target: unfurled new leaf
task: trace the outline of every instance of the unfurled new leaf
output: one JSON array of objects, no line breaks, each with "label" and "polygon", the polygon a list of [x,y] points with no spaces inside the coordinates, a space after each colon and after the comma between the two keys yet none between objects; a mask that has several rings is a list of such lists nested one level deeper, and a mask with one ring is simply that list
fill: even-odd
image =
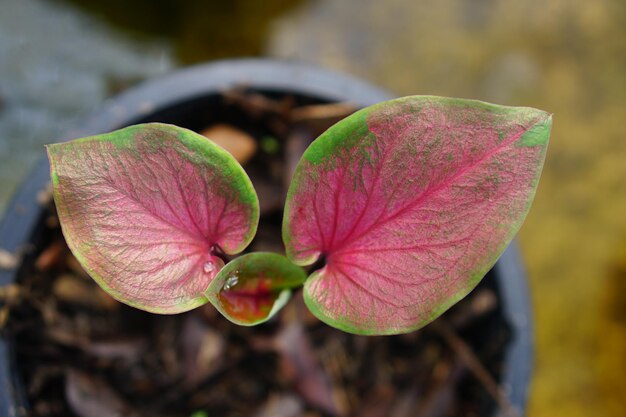
[{"label": "unfurled new leaf", "polygon": [[236,254],[247,246],[255,234],[259,216],[258,200],[250,181],[240,165],[226,152],[205,138],[191,131],[174,126],[156,123],[133,126],[111,133],[48,146],[55,201],[64,234],[69,247],[85,269],[106,291],[122,302],[148,311],[160,313],[176,313],[189,310],[208,301],[203,293],[224,264],[217,253]]},{"label": "unfurled new leaf", "polygon": [[498,106],[476,101],[430,97],[407,97],[369,107],[337,123],[315,141],[305,153],[297,168],[288,194],[283,225],[283,237],[289,258],[298,265],[311,265],[322,256],[327,263],[308,278],[304,286],[304,301],[318,318],[345,331],[362,334],[396,334],[417,329],[431,321],[469,292],[493,265],[516,233],[529,209],[543,165],[551,124],[551,115],[535,109]]}]

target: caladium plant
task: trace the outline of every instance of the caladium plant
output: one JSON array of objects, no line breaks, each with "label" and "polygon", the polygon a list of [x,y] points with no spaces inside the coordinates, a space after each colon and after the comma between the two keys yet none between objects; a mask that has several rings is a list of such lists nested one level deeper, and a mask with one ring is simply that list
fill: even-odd
[{"label": "caladium plant", "polygon": [[[259,200],[245,171],[230,154],[200,135],[186,129],[158,123],[135,125],[115,132],[48,146],[54,197],[64,235],[72,252],[95,281],[115,298],[134,307],[157,313],[180,313],[210,302],[233,323],[251,326],[267,320],[284,305],[293,289],[302,286],[305,303],[318,319],[347,332],[372,335],[408,333],[429,323],[472,290],[496,261],[520,227],[530,207],[542,169],[551,126],[551,114],[535,109],[498,106],[478,101],[425,96],[413,96],[380,103],[357,112],[334,125],[312,143],[297,166],[287,197],[283,221],[283,238],[287,256],[264,252],[246,254],[227,262],[227,256],[241,253],[254,237],[259,219]],[[314,267],[308,278],[302,267]]]}]

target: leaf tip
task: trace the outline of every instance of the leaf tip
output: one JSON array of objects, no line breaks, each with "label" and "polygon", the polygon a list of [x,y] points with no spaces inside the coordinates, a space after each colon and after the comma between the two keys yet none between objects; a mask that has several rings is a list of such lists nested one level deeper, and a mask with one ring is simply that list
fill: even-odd
[{"label": "leaf tip", "polygon": [[48,158],[51,161],[51,163],[53,158],[57,152],[58,148],[60,144],[45,144],[44,147],[45,147]]},{"label": "leaf tip", "polygon": [[532,109],[533,123],[521,137],[516,146],[523,147],[545,146],[548,144],[552,125],[552,114],[541,110]]},{"label": "leaf tip", "polygon": [[56,160],[58,148],[61,144],[46,144],[44,146],[46,150],[47,155],[50,167],[50,176],[53,186],[58,185],[59,181],[59,177],[56,168]]}]

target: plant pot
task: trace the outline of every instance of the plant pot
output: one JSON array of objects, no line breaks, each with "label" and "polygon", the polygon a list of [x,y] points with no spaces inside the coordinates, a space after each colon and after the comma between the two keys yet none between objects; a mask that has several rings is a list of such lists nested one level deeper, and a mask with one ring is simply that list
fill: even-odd
[{"label": "plant pot", "polygon": [[[296,63],[264,60],[234,60],[193,67],[141,85],[105,103],[104,108],[76,130],[67,133],[67,138],[82,137],[114,130],[132,124],[155,121],[170,123],[198,130],[218,121],[236,125],[240,123],[241,111],[223,105],[224,99],[222,93],[238,87],[276,99],[290,96],[297,105],[343,102],[353,103],[357,107],[367,106],[390,98],[390,94],[351,77]],[[492,333],[495,328],[506,328],[507,337],[503,347],[497,354],[497,363],[486,369],[496,374],[496,378],[510,404],[521,414],[525,404],[531,369],[532,352],[531,319],[525,276],[516,246],[513,242],[478,288],[489,288],[497,297],[497,306],[489,315],[467,329],[474,343],[480,345],[494,337]],[[0,285],[4,288],[20,280],[25,272],[30,269],[45,240],[45,210],[38,201],[38,195],[49,186],[49,165],[43,157],[13,199],[0,226],[0,248],[12,254],[22,254],[22,260],[16,265],[0,269]],[[5,332],[0,342],[0,415],[13,416],[23,415],[29,406],[21,372],[16,357],[20,355],[11,332]],[[500,413],[493,399],[480,406],[480,415],[493,416]],[[243,128],[257,137],[266,134],[252,122]]]}]

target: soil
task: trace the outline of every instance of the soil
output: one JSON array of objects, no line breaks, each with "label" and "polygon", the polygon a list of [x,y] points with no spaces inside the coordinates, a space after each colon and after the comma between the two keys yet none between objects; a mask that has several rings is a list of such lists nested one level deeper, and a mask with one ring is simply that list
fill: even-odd
[{"label": "soil", "polygon": [[[65,245],[50,195],[41,195],[45,209],[33,251],[24,258],[19,282],[3,289],[0,296],[10,300],[10,316],[5,325],[5,333],[13,339],[17,362],[31,407],[30,416],[65,416],[284,417],[348,417],[409,417],[490,416],[499,405],[507,415],[514,415],[497,383],[500,375],[504,350],[510,338],[508,327],[502,319],[494,276],[490,272],[477,289],[432,324],[419,331],[399,336],[370,337],[350,335],[319,322],[304,306],[300,292],[271,322],[253,328],[234,326],[208,305],[177,316],[152,315],[119,303],[108,296],[86,274]],[[323,129],[354,110],[348,105],[305,102],[298,98],[233,91],[218,98],[222,111],[208,111],[212,116],[177,123],[201,131],[218,122],[232,125],[253,137],[259,145],[245,167],[260,196],[261,218],[258,234],[248,250],[283,251],[280,230],[284,197],[289,180],[302,151]]]}]

